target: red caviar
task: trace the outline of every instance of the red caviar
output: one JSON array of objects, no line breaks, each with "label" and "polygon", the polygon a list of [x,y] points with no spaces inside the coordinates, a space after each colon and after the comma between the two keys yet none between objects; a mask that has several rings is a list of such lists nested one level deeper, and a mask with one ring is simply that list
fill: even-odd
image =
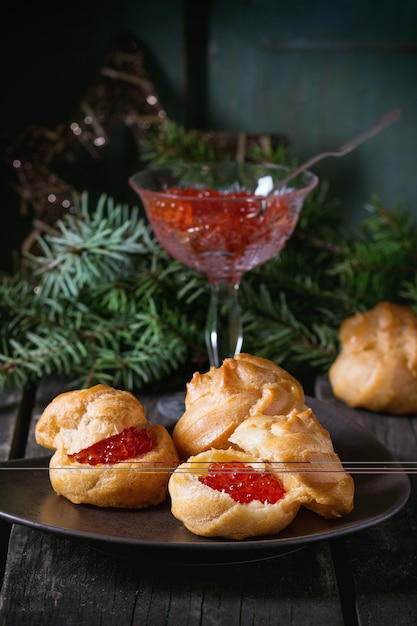
[{"label": "red caviar", "polygon": [[142,428],[130,427],[117,434],[102,440],[76,453],[68,455],[71,458],[80,463],[86,463],[90,465],[118,463],[135,458],[153,450],[153,441],[152,436],[148,429]]},{"label": "red caviar", "polygon": [[296,194],[274,195],[265,199],[246,190],[228,191],[223,192],[209,188],[180,188],[172,187],[157,193],[150,191],[145,191],[147,213],[156,237],[169,254],[183,263],[206,274],[213,283],[238,282],[242,274],[277,254],[282,248],[290,235],[296,223],[301,204]]},{"label": "red caviar", "polygon": [[255,195],[247,191],[233,192],[221,192],[221,191],[209,188],[181,188],[171,187],[164,192],[170,195],[183,196],[202,198],[206,197],[215,198],[215,197],[222,198],[233,198],[252,197]]},{"label": "red caviar", "polygon": [[285,496],[285,490],[277,478],[270,473],[257,471],[250,465],[237,461],[225,463],[216,462],[209,465],[208,474],[204,476],[199,476],[199,481],[213,489],[226,493],[236,501],[241,504],[246,504],[255,500],[263,503],[274,504]]}]

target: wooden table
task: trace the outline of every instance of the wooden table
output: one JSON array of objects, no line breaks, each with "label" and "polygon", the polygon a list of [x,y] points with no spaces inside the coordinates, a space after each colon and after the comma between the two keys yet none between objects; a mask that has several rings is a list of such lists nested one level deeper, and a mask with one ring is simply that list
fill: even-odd
[{"label": "wooden table", "polygon": [[[411,626],[417,623],[417,516],[416,475],[410,474],[412,488],[408,503],[391,518],[374,526],[346,535],[310,543],[298,550],[271,559],[223,565],[185,565],[153,560],[151,555],[132,554],[132,558],[98,550],[88,542],[1,520],[1,565],[4,574],[0,602],[1,626],[34,626],[62,624],[66,626],[113,626],[136,625],[165,626],[310,625]],[[34,430],[36,422],[47,403],[62,390],[62,384],[53,380],[42,383],[37,390],[29,389],[25,394],[3,393],[0,398],[0,460],[44,456],[46,451],[35,443]],[[339,409],[371,431],[397,459],[404,463],[417,462],[417,417],[375,416],[363,411],[351,411],[336,401]],[[143,397],[139,395],[151,420],[157,417],[157,397]],[[316,395],[333,403],[326,379],[318,379],[316,386]]]}]

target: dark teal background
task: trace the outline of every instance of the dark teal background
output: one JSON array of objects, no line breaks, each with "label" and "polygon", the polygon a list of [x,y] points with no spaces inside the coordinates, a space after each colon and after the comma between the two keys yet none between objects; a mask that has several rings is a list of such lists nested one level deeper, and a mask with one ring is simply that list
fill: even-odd
[{"label": "dark teal background", "polygon": [[[417,3],[413,0],[309,0],[218,0],[204,1],[156,0],[79,2],[58,4],[52,8],[42,2],[17,4],[7,10],[1,24],[2,87],[1,92],[2,149],[30,123],[52,128],[71,117],[84,93],[96,77],[106,53],[121,32],[128,31],[137,36],[145,48],[148,68],[169,118],[184,124],[205,129],[288,134],[294,152],[302,160],[320,151],[336,148],[394,108],[404,111],[400,121],[343,159],[324,161],[313,169],[330,183],[331,194],[341,199],[344,220],[353,228],[366,214],[363,206],[375,192],[389,209],[399,200],[417,217],[416,173],[417,165]],[[122,201],[134,201],[126,181],[137,165],[127,147],[126,129],[120,127],[99,164],[83,165],[82,180]],[[1,267],[10,267],[11,250],[18,249],[30,220],[19,215],[19,202],[3,176],[0,208],[4,227],[0,229]]]}]

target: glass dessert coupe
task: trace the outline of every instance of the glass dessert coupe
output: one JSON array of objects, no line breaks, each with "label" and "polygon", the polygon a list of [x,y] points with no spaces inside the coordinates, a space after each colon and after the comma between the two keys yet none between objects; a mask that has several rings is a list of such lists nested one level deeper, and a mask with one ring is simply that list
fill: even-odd
[{"label": "glass dessert coupe", "polygon": [[309,171],[301,172],[285,186],[279,184],[292,171],[285,166],[230,162],[214,162],[210,163],[178,164],[158,169],[148,169],[130,176],[129,183],[140,198],[154,233],[161,246],[175,259],[205,274],[211,286],[211,295],[205,331],[205,338],[210,366],[219,367],[224,359],[240,353],[243,341],[241,315],[238,297],[239,284],[244,273],[274,257],[281,251],[294,230],[306,196],[318,183],[318,177]]}]

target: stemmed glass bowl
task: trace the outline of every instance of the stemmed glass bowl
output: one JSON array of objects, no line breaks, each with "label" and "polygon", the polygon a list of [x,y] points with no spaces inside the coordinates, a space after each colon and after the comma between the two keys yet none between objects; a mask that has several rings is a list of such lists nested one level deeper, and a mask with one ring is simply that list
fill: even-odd
[{"label": "stemmed glass bowl", "polygon": [[306,196],[317,186],[319,178],[309,171],[301,172],[285,186],[280,182],[289,175],[290,169],[281,165],[228,162],[210,163],[188,163],[174,164],[164,168],[143,170],[130,177],[129,184],[141,199],[150,224],[159,243],[172,257],[204,274],[211,286],[211,295],[205,331],[205,338],[210,366],[219,367],[225,357],[234,357],[242,349],[243,337],[238,292],[243,274],[277,255],[283,248],[294,230]]}]

